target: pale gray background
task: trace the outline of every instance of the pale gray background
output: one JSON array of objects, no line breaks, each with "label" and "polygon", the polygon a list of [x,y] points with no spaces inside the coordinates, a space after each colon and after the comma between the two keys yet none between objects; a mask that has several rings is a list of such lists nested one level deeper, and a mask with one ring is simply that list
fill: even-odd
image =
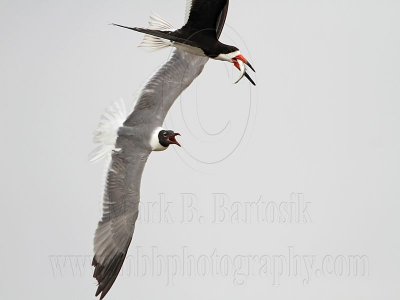
[{"label": "pale gray background", "polygon": [[[243,255],[266,255],[271,258],[288,256],[290,249],[299,255],[346,257],[363,254],[368,260],[368,274],[364,276],[314,273],[309,281],[303,268],[299,275],[290,274],[287,265],[278,280],[272,275],[260,276],[258,270],[238,282],[231,274],[224,276],[209,270],[202,276],[178,275],[169,284],[164,270],[159,276],[139,265],[140,276],[128,271],[118,280],[107,297],[113,299],[398,299],[400,295],[399,189],[400,63],[400,2],[379,0],[339,1],[246,1],[232,0],[223,41],[234,41],[257,69],[257,88],[250,88],[245,80],[234,86],[232,82],[238,74],[230,66],[214,61],[209,62],[200,78],[173,108],[166,124],[181,132],[184,148],[152,154],[143,175],[142,203],[158,203],[160,196],[173,203],[170,223],[154,220],[138,222],[130,255],[134,257],[139,245],[147,255],[155,248],[161,256],[180,255],[183,249],[198,257],[216,252],[234,258]],[[158,66],[168,58],[169,50],[150,54],[136,47],[142,35],[106,25],[112,22],[138,26],[147,24],[148,16],[153,10],[177,26],[182,24],[185,0],[157,1],[0,1],[0,65],[2,201],[1,232],[0,299],[93,299],[95,288],[90,262],[93,235],[100,213],[105,166],[88,164],[87,157],[92,148],[91,135],[103,110],[112,102],[122,97],[130,104],[139,88]],[[235,225],[226,217],[219,225],[212,222],[214,193],[221,193],[231,201],[256,203],[259,198],[275,205],[295,201],[308,202],[306,221],[248,220]],[[203,217],[200,221],[182,220],[182,193],[190,193]],[[206,164],[222,158],[227,158],[220,163]]]}]

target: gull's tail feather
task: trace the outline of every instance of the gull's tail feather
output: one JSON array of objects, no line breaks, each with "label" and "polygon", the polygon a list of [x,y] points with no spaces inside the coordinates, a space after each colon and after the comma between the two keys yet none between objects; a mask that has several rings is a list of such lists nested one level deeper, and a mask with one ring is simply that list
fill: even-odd
[{"label": "gull's tail feather", "polygon": [[93,135],[93,141],[95,144],[99,144],[89,155],[89,160],[93,162],[109,157],[110,159],[111,152],[119,149],[115,149],[115,143],[118,136],[118,130],[123,124],[127,117],[125,102],[121,99],[120,101],[116,101],[107,108],[101,117],[98,125]]},{"label": "gull's tail feather", "polygon": [[[139,47],[142,47],[147,48],[151,50],[157,50],[172,46],[172,42],[166,39],[147,34],[145,34],[143,39],[141,43],[140,42]],[[158,15],[153,13],[150,17],[148,29],[153,30],[166,31],[168,32],[175,31],[175,28],[167,21],[163,19]]]}]

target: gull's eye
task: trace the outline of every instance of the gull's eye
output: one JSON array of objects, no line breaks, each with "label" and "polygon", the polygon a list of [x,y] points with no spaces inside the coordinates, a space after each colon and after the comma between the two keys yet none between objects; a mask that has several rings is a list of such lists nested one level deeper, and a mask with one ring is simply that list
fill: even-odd
[{"label": "gull's eye", "polygon": [[163,135],[165,138],[167,136],[167,132],[164,132]]}]

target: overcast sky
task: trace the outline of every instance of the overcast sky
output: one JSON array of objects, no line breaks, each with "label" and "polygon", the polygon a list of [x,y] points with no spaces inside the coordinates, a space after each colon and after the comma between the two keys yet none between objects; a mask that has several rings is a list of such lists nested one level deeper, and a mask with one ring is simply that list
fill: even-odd
[{"label": "overcast sky", "polygon": [[[182,148],[152,154],[143,174],[141,214],[123,273],[117,280],[106,299],[316,299],[399,299],[400,253],[399,229],[400,121],[400,2],[379,0],[299,1],[232,1],[221,41],[237,45],[256,69],[254,88],[245,79],[236,85],[232,84],[238,74],[231,65],[210,60],[199,78],[176,102],[167,118],[165,127],[181,133]],[[89,164],[87,156],[93,148],[92,135],[101,114],[108,105],[122,97],[130,110],[137,91],[155,70],[169,58],[170,49],[149,53],[137,47],[142,35],[110,26],[112,22],[133,26],[145,26],[153,10],[178,27],[183,23],[185,0],[119,1],[4,1],[0,3],[0,65],[2,200],[0,263],[0,299],[94,299],[95,281],[92,277],[91,259],[93,234],[100,217],[105,168],[103,164]]]}]

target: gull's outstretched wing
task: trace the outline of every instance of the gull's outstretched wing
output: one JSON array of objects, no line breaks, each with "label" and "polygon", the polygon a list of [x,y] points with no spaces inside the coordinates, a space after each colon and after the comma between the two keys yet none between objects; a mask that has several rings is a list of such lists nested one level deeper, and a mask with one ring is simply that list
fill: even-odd
[{"label": "gull's outstretched wing", "polygon": [[193,81],[202,71],[209,58],[197,56],[176,48],[173,52],[172,56],[151,78],[145,85],[141,92],[138,100],[135,106],[134,110],[124,123],[127,126],[135,126],[139,124],[147,123],[151,122],[154,127],[161,126],[170,108],[174,102],[179,96]]},{"label": "gull's outstretched wing", "polygon": [[114,282],[121,268],[127,253],[133,234],[137,217],[140,197],[140,184],[143,170],[150,152],[148,148],[139,146],[132,139],[125,136],[118,136],[116,143],[116,147],[119,151],[114,151],[108,172],[103,202],[103,215],[95,233],[94,248],[95,253],[92,264],[95,268],[93,276],[96,278],[99,284],[96,293],[96,297],[101,293],[100,300],[106,295]]}]

